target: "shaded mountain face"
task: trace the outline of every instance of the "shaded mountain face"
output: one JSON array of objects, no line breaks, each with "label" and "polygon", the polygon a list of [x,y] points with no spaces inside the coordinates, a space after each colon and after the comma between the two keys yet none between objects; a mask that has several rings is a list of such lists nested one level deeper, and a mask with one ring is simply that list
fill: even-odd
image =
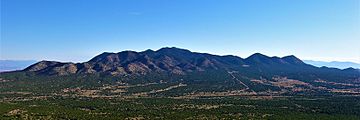
[{"label": "shaded mountain face", "polygon": [[53,75],[85,74],[97,73],[114,75],[141,74],[151,73],[153,72],[160,73],[185,74],[189,72],[212,70],[226,70],[228,71],[241,68],[283,68],[290,67],[298,69],[305,66],[310,67],[294,56],[287,56],[282,58],[276,57],[270,57],[257,53],[256,53],[245,59],[235,56],[220,56],[203,53],[196,53],[188,50],[176,48],[172,48],[163,48],[156,51],[148,50],[141,52],[129,51],[125,51],[117,53],[103,53],[93,58],[87,62],[81,63],[63,63],[52,61],[42,61],[30,66],[23,70],[34,72],[38,74]]}]

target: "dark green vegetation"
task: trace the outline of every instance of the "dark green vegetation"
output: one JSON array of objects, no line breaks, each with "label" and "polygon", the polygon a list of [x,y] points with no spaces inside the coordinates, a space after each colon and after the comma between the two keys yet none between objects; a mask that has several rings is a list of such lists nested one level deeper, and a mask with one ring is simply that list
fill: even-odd
[{"label": "dark green vegetation", "polygon": [[[306,93],[300,92],[292,92],[290,88],[270,85],[262,85],[265,87],[259,87],[256,82],[248,81],[244,80],[245,85],[248,85],[249,89],[231,80],[231,75],[225,76],[217,75],[213,72],[197,74],[193,76],[174,76],[160,75],[156,74],[132,78],[124,78],[96,75],[97,74],[83,76],[79,75],[59,76],[41,76],[30,73],[22,72],[13,72],[11,73],[1,74],[0,95],[0,119],[127,119],[218,119],[222,118],[231,119],[292,119],[351,119],[355,120],[360,119],[360,97],[353,93],[319,92],[310,91]],[[289,90],[283,93],[259,92],[266,88],[272,88],[275,90]],[[219,78],[224,78],[228,82],[218,82]],[[210,80],[207,82],[201,80],[201,79]]]},{"label": "dark green vegetation", "polygon": [[304,63],[294,56],[278,57],[270,57],[257,53],[245,59],[234,56],[219,56],[202,53],[196,53],[176,48],[164,48],[157,51],[148,50],[143,52],[126,51],[118,53],[103,53],[84,63],[65,63],[50,61],[43,61],[30,66],[24,70],[5,73],[0,73],[0,111],[1,119],[11,119],[16,118],[31,119],[35,118],[46,119],[122,119],[126,118],[149,119],[218,119],[222,118],[269,119],[359,119],[360,103],[360,74],[359,69],[351,69],[319,68]]},{"label": "dark green vegetation", "polygon": [[233,97],[211,98],[185,99],[155,98],[118,99],[84,98],[64,98],[52,97],[45,99],[40,99],[25,101],[8,101],[0,103],[0,119],[12,119],[16,118],[31,119],[123,119],[127,118],[150,119],[218,119],[222,118],[231,119],[236,119],[240,118],[249,119],[287,119],[291,120],[298,119],[316,120],[321,119],[351,119],[356,120],[360,119],[360,97],[282,97],[269,99],[265,97]]}]

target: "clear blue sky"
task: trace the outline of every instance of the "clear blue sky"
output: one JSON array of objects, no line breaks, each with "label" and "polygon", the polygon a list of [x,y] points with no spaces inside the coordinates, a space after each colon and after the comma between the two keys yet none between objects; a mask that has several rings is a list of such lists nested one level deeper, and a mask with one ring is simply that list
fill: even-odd
[{"label": "clear blue sky", "polygon": [[204,52],[221,55],[233,54],[244,58],[254,53],[259,52],[271,56],[283,56],[292,54],[304,59],[331,61],[350,61],[360,63],[360,0],[1,0],[1,24],[0,59],[9,59],[22,60],[26,59],[41,60],[72,61],[76,62],[85,61],[102,52],[117,52],[125,50],[142,51],[148,49],[156,50],[166,46],[183,48],[198,52]]}]

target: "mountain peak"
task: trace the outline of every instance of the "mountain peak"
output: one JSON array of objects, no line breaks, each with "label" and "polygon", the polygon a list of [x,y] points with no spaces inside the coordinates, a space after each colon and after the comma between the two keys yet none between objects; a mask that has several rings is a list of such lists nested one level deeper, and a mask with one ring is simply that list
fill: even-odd
[{"label": "mountain peak", "polygon": [[149,49],[146,50],[141,52],[144,53],[152,53],[156,51]]},{"label": "mountain peak", "polygon": [[245,59],[259,58],[271,58],[263,54],[259,53],[255,53],[253,54],[247,58]]},{"label": "mountain peak", "polygon": [[169,48],[171,47],[164,47],[166,48],[162,48],[156,51],[155,52],[160,55],[170,56],[170,57],[182,59],[187,59],[192,58],[199,55],[197,55],[197,54],[185,49],[184,49],[173,47]]},{"label": "mountain peak", "polygon": [[294,64],[306,64],[304,62],[295,56],[294,55],[291,55],[287,56],[280,58],[282,59],[289,63]]},{"label": "mountain peak", "polygon": [[51,66],[53,66],[58,64],[61,62],[51,61],[47,61],[43,60],[30,66],[24,69],[26,71],[37,71],[42,70]]},{"label": "mountain peak", "polygon": [[163,52],[165,51],[170,52],[168,51],[175,52],[192,52],[186,49],[179,48],[175,47],[165,47],[163,48],[162,48],[156,51],[159,52]]},{"label": "mountain peak", "polygon": [[88,61],[91,62],[95,62],[100,61],[106,57],[107,56],[111,55],[112,54],[116,54],[114,53],[108,52],[104,52],[96,56],[90,60]]},{"label": "mountain peak", "polygon": [[[298,59],[296,56],[292,55],[288,55],[288,56],[281,57],[284,59],[284,58],[289,59]],[[299,59],[299,60],[300,60],[301,59]]]},{"label": "mountain peak", "polygon": [[271,58],[267,56],[260,53],[256,53],[254,54],[253,54],[245,59],[246,60],[251,63],[255,63],[253,62],[260,63],[269,63],[271,60]]}]

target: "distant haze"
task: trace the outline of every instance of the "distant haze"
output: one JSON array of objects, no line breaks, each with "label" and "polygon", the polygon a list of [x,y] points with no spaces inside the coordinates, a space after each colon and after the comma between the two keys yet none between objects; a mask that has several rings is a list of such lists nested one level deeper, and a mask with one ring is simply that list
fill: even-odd
[{"label": "distant haze", "polygon": [[302,60],[306,63],[319,67],[325,66],[328,67],[338,68],[342,69],[349,68],[349,67],[356,68],[360,69],[360,64],[352,62],[344,62],[334,61],[328,62],[322,61],[306,60]]},{"label": "distant haze", "polygon": [[32,64],[36,63],[36,61],[34,60],[0,60],[0,72],[8,71],[21,70],[27,67]]}]

